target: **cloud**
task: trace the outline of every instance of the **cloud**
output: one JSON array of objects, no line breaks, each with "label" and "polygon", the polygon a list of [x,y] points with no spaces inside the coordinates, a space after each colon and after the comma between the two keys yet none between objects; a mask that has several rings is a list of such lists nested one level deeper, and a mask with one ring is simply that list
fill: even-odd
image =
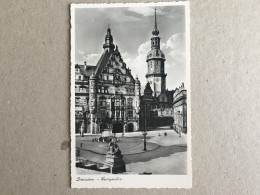
[{"label": "cloud", "polygon": [[[154,14],[154,8],[152,7],[130,7],[129,6],[128,11],[137,13],[138,14],[142,15],[146,17],[147,16],[153,16]],[[157,15],[163,15],[163,12],[160,10],[155,11],[157,12]]]},{"label": "cloud", "polygon": [[86,62],[87,60],[87,64],[92,65],[96,65],[98,61],[101,56],[101,54],[88,54],[87,56],[83,56],[83,58]]},{"label": "cloud", "polygon": [[161,48],[165,53],[169,54],[168,58],[171,58],[168,60],[172,63],[171,64],[167,63],[168,67],[170,65],[176,66],[180,66],[184,64],[185,64],[186,53],[185,48],[186,50],[185,43],[185,35],[182,33],[176,33],[178,34],[173,34],[166,42],[164,45],[163,43]]},{"label": "cloud", "polygon": [[[170,75],[172,75],[172,78],[168,78],[168,86],[170,90],[172,88],[177,84],[173,83],[174,79],[173,75],[176,74],[182,73],[185,69],[185,35],[181,33],[177,33],[179,34],[175,34],[171,35],[169,39],[165,42],[161,42],[161,50],[165,53],[166,57],[166,62],[165,64],[166,68],[166,72]],[[132,75],[135,77],[137,74],[140,81],[141,81],[141,85],[145,85],[147,81],[145,76],[147,72],[147,65],[146,61],[147,53],[150,51],[151,47],[151,43],[152,42],[148,41],[146,42],[141,44],[138,48],[138,55],[133,57],[126,53],[122,54],[122,58],[123,57],[125,62],[129,67],[132,71]],[[183,71],[181,71],[177,73],[176,68]],[[177,75],[180,76],[182,75]]]},{"label": "cloud", "polygon": [[149,53],[150,47],[150,41],[148,41],[146,42],[141,44],[138,48],[138,55],[134,58],[126,58],[124,61],[129,63],[127,64],[132,71],[132,74],[135,78],[137,75],[141,83],[141,85],[145,85],[147,81],[145,76],[147,72],[147,67],[146,58],[148,51]]}]

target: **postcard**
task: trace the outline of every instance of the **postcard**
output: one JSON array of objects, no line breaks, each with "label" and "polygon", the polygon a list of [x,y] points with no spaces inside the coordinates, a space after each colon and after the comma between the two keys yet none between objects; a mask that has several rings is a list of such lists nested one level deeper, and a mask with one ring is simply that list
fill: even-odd
[{"label": "postcard", "polygon": [[159,3],[102,4],[71,4],[71,184],[73,188],[192,188],[191,151],[190,84],[189,2],[161,2]]}]

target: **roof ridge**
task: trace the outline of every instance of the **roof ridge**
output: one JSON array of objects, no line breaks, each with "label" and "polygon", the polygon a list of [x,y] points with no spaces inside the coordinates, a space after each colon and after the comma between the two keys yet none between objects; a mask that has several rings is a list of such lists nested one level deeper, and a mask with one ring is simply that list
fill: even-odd
[{"label": "roof ridge", "polygon": [[108,61],[110,57],[113,52],[108,52],[110,51],[106,50],[105,51],[100,58],[96,66],[95,74],[98,75],[99,75],[104,67],[107,63],[107,61]]}]

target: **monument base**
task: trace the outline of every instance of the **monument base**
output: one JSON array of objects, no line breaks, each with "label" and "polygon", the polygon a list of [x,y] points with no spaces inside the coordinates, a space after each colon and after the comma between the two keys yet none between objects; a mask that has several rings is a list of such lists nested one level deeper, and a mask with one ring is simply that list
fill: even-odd
[{"label": "monument base", "polygon": [[123,156],[121,155],[117,156],[109,154],[106,155],[106,160],[104,164],[106,166],[110,167],[110,172],[115,173],[121,173],[126,171],[126,169],[125,164],[123,160]]},{"label": "monument base", "polygon": [[101,134],[102,137],[109,137],[113,135],[112,130],[113,129],[104,129]]}]

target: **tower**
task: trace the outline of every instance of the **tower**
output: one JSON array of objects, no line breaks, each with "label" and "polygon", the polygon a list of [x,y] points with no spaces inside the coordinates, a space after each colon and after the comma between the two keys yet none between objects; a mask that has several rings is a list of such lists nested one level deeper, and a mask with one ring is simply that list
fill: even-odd
[{"label": "tower", "polygon": [[165,64],[165,57],[164,53],[160,50],[160,43],[159,30],[157,29],[157,25],[156,8],[155,11],[155,15],[154,30],[152,31],[151,46],[151,50],[148,52],[146,61],[147,63],[147,71],[148,69],[146,76],[148,82],[149,82],[152,89],[154,93],[154,96],[158,96],[166,90],[166,79],[167,74],[164,73],[165,69],[164,70]]},{"label": "tower", "polygon": [[108,26],[106,37],[105,35],[105,44],[103,44],[103,46],[104,50],[110,51],[108,52],[114,51],[115,45],[113,43],[113,38],[111,34],[111,30]]},{"label": "tower", "polygon": [[135,103],[136,101],[135,105],[136,113],[139,113],[140,109],[140,91],[141,87],[140,86],[140,82],[138,78],[136,78],[135,83]]},{"label": "tower", "polygon": [[[135,117],[139,122],[140,109],[140,94],[141,96],[140,92],[141,86],[140,82],[138,78],[136,78],[135,83],[135,106],[134,104],[135,110]],[[138,121],[136,124],[136,129],[139,130],[139,123]]]},{"label": "tower", "polygon": [[96,120],[95,122],[96,117],[95,117],[97,109],[97,101],[96,86],[96,82],[97,78],[94,74],[94,73],[90,76],[89,81],[89,103],[90,119],[90,132],[88,133],[97,133],[95,132],[96,126]]}]

